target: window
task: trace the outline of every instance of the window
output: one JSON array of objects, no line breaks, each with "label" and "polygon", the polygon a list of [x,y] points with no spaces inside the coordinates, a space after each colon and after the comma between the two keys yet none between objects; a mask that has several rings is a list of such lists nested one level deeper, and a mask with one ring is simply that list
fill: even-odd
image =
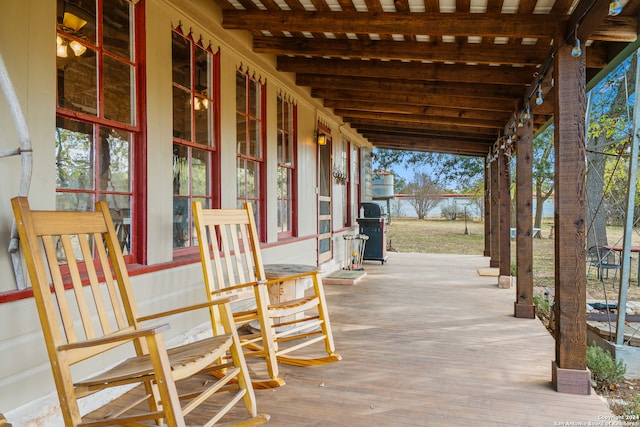
[{"label": "window", "polygon": [[280,95],[277,101],[277,155],[278,159],[277,174],[277,215],[278,237],[280,239],[292,236],[296,234],[296,212],[295,197],[297,184],[296,175],[296,155],[297,151],[296,138],[297,108],[292,103],[287,101]]},{"label": "window", "polygon": [[214,207],[217,201],[217,189],[213,189],[214,176],[216,153],[214,131],[217,127],[218,97],[213,95],[218,93],[219,81],[218,54],[214,55],[210,49],[206,48],[199,42],[195,43],[191,36],[184,36],[179,28],[172,32],[173,116],[173,249],[188,248],[197,245],[193,227],[193,216],[191,212],[192,201],[201,200],[204,207]]},{"label": "window", "polygon": [[139,98],[142,91],[138,83],[138,76],[141,72],[136,54],[144,49],[133,49],[142,43],[135,39],[135,27],[142,26],[141,4],[134,6],[131,1],[123,0],[119,2],[69,0],[58,3],[57,14],[56,54],[57,84],[57,114],[55,140],[56,182],[56,208],[60,210],[92,210],[96,200],[107,200],[125,254],[134,254],[138,245],[135,237],[143,232],[135,230],[132,219],[136,216],[134,198],[141,197],[133,191],[133,181],[139,165],[133,162],[143,157],[136,155],[142,151],[143,139],[140,126],[141,112],[135,107],[143,104]]},{"label": "window", "polygon": [[237,173],[237,204],[239,208],[246,202],[251,202],[254,210],[259,234],[262,242],[266,240],[266,227],[265,223],[266,209],[264,201],[265,194],[264,181],[264,142],[265,138],[264,96],[265,86],[245,72],[237,71],[236,76],[236,85],[237,161],[236,167]]},{"label": "window", "polygon": [[343,185],[342,197],[343,211],[343,226],[346,227],[351,225],[353,216],[352,215],[351,195],[349,160],[351,143],[347,140],[342,140],[342,148],[340,154],[340,163],[339,165],[338,174],[340,181]]}]

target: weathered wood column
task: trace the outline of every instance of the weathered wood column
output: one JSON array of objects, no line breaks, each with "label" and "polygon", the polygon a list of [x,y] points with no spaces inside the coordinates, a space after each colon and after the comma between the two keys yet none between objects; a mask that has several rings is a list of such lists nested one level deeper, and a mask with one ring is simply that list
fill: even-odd
[{"label": "weathered wood column", "polygon": [[487,158],[485,158],[484,167],[485,165],[484,174],[484,241],[484,256],[491,256],[490,244],[491,245],[490,239],[491,233],[490,223],[491,219],[490,188],[490,164]]},{"label": "weathered wood column", "polygon": [[497,161],[490,162],[490,244],[490,268],[498,268],[500,264],[499,227],[499,204],[500,200],[499,193],[498,166]]},{"label": "weathered wood column", "polygon": [[570,45],[562,43],[562,37],[556,36],[557,51],[554,60],[555,94],[555,132],[554,136],[555,162],[555,194],[554,213],[555,243],[555,302],[556,360],[552,362],[552,381],[557,391],[578,394],[590,394],[590,375],[586,367],[586,271],[584,251],[585,234],[585,55],[572,58]]},{"label": "weathered wood column", "polygon": [[[533,116],[528,120],[523,120],[523,126],[517,129],[516,170],[516,274],[517,279],[516,288],[516,300],[514,304],[514,316],[518,318],[535,318],[535,307],[533,303],[533,271],[532,200],[533,186],[532,182],[533,174],[532,164],[533,158]],[[529,111],[528,104],[524,107]]]},{"label": "weathered wood column", "polygon": [[501,288],[511,288],[511,273],[510,222],[511,218],[510,211],[511,204],[510,189],[510,163],[504,148],[500,148],[498,154],[497,169],[498,167],[499,207],[499,271],[498,286]]}]

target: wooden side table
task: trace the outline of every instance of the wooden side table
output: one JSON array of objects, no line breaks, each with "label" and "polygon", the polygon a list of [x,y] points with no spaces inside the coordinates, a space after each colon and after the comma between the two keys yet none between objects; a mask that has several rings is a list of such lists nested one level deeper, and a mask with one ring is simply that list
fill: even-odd
[{"label": "wooden side table", "polygon": [[[304,296],[305,289],[310,286],[311,280],[309,276],[295,278],[287,280],[289,276],[317,271],[317,267],[309,265],[291,264],[268,264],[264,266],[266,278],[270,280],[282,278],[283,279],[280,283],[269,286],[269,296],[271,304],[275,304],[289,300],[293,300]],[[285,317],[278,319],[274,319],[274,325],[289,320],[294,320]],[[309,281],[309,286],[304,283]]]}]

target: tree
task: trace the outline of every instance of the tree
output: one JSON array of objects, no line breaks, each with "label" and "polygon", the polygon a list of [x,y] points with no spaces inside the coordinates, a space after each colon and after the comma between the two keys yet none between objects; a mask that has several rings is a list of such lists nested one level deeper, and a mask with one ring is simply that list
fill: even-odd
[{"label": "tree", "polygon": [[630,129],[630,114],[628,102],[628,88],[633,87],[635,79],[635,59],[631,57],[613,71],[597,86],[589,93],[588,130],[588,135],[586,143],[587,159],[586,191],[587,197],[587,210],[586,214],[587,224],[587,247],[607,244],[608,240],[606,227],[609,207],[604,194],[608,194],[613,183],[606,175],[611,175],[611,170],[607,174],[607,162],[613,158],[616,165],[620,164],[619,157],[614,157],[628,142],[631,134]]},{"label": "tree", "polygon": [[553,193],[554,188],[553,173],[554,133],[553,126],[550,126],[540,133],[533,141],[533,164],[532,162],[534,185],[534,189],[536,200],[536,208],[534,216],[534,228],[541,228],[544,203]]},{"label": "tree", "polygon": [[427,216],[429,212],[439,204],[442,191],[441,187],[428,174],[421,172],[417,172],[412,180],[405,188],[405,193],[413,196],[409,200],[409,201],[416,211],[419,219],[423,219]]}]

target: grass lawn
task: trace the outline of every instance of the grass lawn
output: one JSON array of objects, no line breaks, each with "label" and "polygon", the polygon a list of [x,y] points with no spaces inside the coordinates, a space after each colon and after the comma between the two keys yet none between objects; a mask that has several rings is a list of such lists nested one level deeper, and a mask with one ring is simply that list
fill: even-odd
[{"label": "grass lawn", "polygon": [[[449,221],[442,219],[419,220],[415,218],[394,218],[388,226],[387,242],[390,250],[401,252],[443,253],[454,254],[477,255],[483,254],[484,248],[484,225],[482,221],[476,220],[463,220]],[[541,232],[543,239],[533,239],[534,248],[533,263],[534,286],[541,287],[554,287],[554,240],[549,237],[551,230],[551,223],[543,223]],[[618,283],[611,275],[600,284],[595,273],[592,269],[587,278],[588,298],[603,299],[605,292],[609,299],[617,299]],[[637,279],[637,254],[632,254],[630,275],[631,279],[628,295],[629,300],[640,300],[640,290]],[[622,227],[608,227],[609,244],[621,245],[623,232]],[[512,241],[511,252],[512,264],[515,264],[516,252],[515,241]],[[640,236],[634,232],[634,245],[640,245]]]}]

